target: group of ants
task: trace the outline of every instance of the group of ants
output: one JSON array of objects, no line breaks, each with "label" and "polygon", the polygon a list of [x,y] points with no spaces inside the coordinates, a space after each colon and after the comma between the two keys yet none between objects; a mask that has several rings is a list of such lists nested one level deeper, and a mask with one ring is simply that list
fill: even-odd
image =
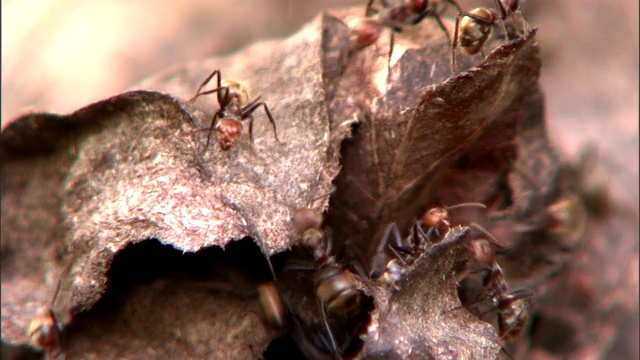
[{"label": "group of ants", "polygon": [[[316,271],[314,287],[322,317],[323,329],[309,335],[309,328],[280,297],[277,281],[266,283],[258,285],[259,299],[268,323],[289,332],[302,352],[309,358],[342,358],[343,352],[327,320],[329,316],[337,315],[347,317],[361,310],[364,295],[362,283],[393,287],[428,248],[442,241],[450,228],[449,210],[467,206],[485,207],[478,203],[465,203],[452,206],[430,208],[415,222],[408,237],[403,238],[395,224],[389,224],[367,271],[354,271],[340,263],[332,250],[332,241],[323,227],[323,216],[308,208],[297,209],[294,213],[291,222],[303,245],[312,250]],[[404,0],[396,6],[389,6],[386,0],[380,0],[381,8],[376,7],[373,0],[368,1],[364,18],[352,28],[352,49],[361,50],[376,42],[385,28],[392,30],[390,53],[393,49],[393,33],[401,33],[404,27],[418,24],[427,17],[433,17],[446,34],[452,49],[451,65],[454,72],[456,67],[455,50],[460,48],[469,55],[480,53],[493,27],[500,24],[507,40],[513,36],[513,31],[508,31],[504,21],[518,12],[525,25],[521,0],[494,0],[497,10],[481,7],[464,12],[455,0]],[[476,223],[470,224],[486,235],[470,240],[464,238],[470,264],[480,269],[483,292],[481,297],[463,305],[472,310],[477,302],[490,302],[490,310],[496,312],[498,332],[502,340],[511,341],[523,332],[528,321],[528,310],[533,294],[527,289],[510,290],[500,267],[495,260],[496,250],[502,248],[493,236]],[[205,149],[209,148],[211,136],[215,130],[218,144],[223,151],[228,151],[234,147],[242,135],[244,121],[249,120],[249,140],[253,144],[253,113],[262,106],[272,126],[275,139],[279,142],[275,121],[266,103],[258,97],[249,103],[250,96],[247,87],[241,82],[221,79],[221,70],[214,70],[199,86],[189,102],[193,102],[201,96],[216,93],[219,107],[209,128]],[[29,326],[28,333],[32,345],[44,352],[46,358],[60,360],[66,357],[62,348],[61,329],[52,310],[60,285],[59,281],[50,307],[43,308]],[[447,4],[454,5],[458,12],[452,41],[441,17]],[[201,91],[216,76],[217,87],[211,90]],[[476,309],[475,314],[480,317],[485,314]]]}]

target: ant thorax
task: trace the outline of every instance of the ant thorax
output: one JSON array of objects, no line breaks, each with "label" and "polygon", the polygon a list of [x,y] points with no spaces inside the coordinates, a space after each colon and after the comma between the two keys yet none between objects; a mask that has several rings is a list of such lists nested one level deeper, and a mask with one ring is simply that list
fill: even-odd
[{"label": "ant thorax", "polygon": [[222,97],[227,99],[229,105],[234,104],[239,108],[240,108],[249,103],[250,96],[247,85],[239,81],[231,80],[222,80],[221,84],[222,86],[220,91]]},{"label": "ant thorax", "polygon": [[354,275],[339,264],[332,258],[328,258],[321,265],[316,274],[315,286],[317,295],[326,308],[328,313],[336,313],[345,315],[352,314],[358,311],[361,298],[361,292],[355,285]]}]

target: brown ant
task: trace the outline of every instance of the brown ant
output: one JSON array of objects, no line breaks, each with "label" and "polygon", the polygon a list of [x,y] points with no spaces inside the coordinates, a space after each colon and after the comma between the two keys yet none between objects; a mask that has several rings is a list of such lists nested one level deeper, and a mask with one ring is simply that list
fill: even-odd
[{"label": "brown ant", "polygon": [[330,232],[321,228],[323,217],[313,210],[306,208],[295,210],[292,220],[293,227],[299,235],[303,244],[311,249],[317,267],[314,283],[314,287],[327,337],[322,339],[321,343],[325,344],[328,342],[333,353],[339,357],[338,347],[327,318],[327,314],[336,315],[348,318],[359,315],[362,310],[363,294],[356,281],[355,274],[339,263],[332,250],[332,244]]},{"label": "brown ant", "polygon": [[[472,240],[467,246],[472,261],[484,267],[485,274],[482,278],[482,286],[485,292],[482,297],[471,302],[463,299],[463,305],[474,312],[477,316],[481,318],[486,314],[493,311],[497,311],[497,318],[499,334],[502,340],[510,341],[521,335],[529,321],[529,308],[533,293],[526,289],[521,289],[510,291],[503,272],[501,268],[495,260],[495,253],[489,240],[481,239]],[[475,305],[484,300],[489,300],[490,304],[489,310],[482,312],[478,311]]]},{"label": "brown ant", "polygon": [[379,0],[383,10],[374,7],[374,0],[370,0],[366,7],[365,14],[365,18],[359,21],[352,29],[352,43],[355,50],[359,50],[368,47],[377,41],[382,33],[383,29],[386,27],[392,30],[390,40],[389,60],[391,56],[394,46],[394,33],[402,33],[404,26],[412,26],[421,22],[425,17],[430,16],[435,18],[439,26],[444,32],[450,44],[451,38],[441,18],[446,8],[446,3],[450,3],[454,5],[458,11],[463,11],[456,0],[414,0],[404,1],[391,8],[386,0]]},{"label": "brown ant", "polygon": [[[483,209],[486,209],[486,205],[479,203],[460,203],[460,204],[444,207],[434,207],[427,210],[424,214],[421,219],[422,224],[427,228],[426,234],[426,238],[433,243],[439,242],[443,239],[450,227],[450,222],[449,211],[452,210],[465,207],[475,207]],[[469,225],[492,237],[486,230],[476,223],[472,223]]]},{"label": "brown ant", "polygon": [[62,349],[62,339],[61,328],[52,310],[58,295],[61,285],[61,280],[60,278],[54,292],[54,295],[50,306],[41,308],[36,316],[31,322],[28,329],[28,335],[32,346],[37,349],[45,352],[45,359],[52,360],[64,360],[66,357]]},{"label": "brown ant", "polygon": [[[218,142],[222,151],[228,151],[236,144],[240,137],[243,129],[243,121],[249,118],[249,136],[251,144],[253,145],[253,120],[252,113],[261,106],[262,106],[273,128],[275,138],[278,142],[282,143],[277,136],[276,124],[270,111],[266,103],[260,100],[260,96],[249,103],[250,96],[246,85],[236,81],[228,80],[221,81],[221,70],[215,70],[200,84],[195,95],[188,102],[194,102],[199,96],[216,93],[219,106],[219,110],[214,114],[207,138],[206,149],[208,149],[210,143],[211,135],[215,129],[217,136]],[[217,87],[211,90],[201,91],[204,86],[208,84],[211,80],[217,74]]]},{"label": "brown ant", "polygon": [[[416,221],[407,239],[401,237],[398,227],[393,223],[388,225],[378,248],[372,259],[369,276],[373,280],[380,283],[393,284],[402,276],[408,266],[414,262],[428,247],[441,241],[451,227],[449,214],[449,210],[465,207],[487,208],[483,203],[462,203],[447,207],[433,207],[427,210],[420,220]],[[497,246],[497,241],[486,230],[476,223],[469,224],[490,237]]]},{"label": "brown ant", "polygon": [[[479,7],[467,12],[460,11],[457,16],[452,47],[451,67],[454,74],[456,70],[456,58],[455,51],[459,44],[466,54],[473,55],[479,52],[484,56],[482,49],[493,27],[500,21],[501,26],[507,39],[510,40],[510,32],[507,31],[505,21],[517,11],[523,14],[522,3],[518,0],[508,1],[505,5],[505,0],[494,0],[495,6],[499,11],[499,13],[493,9]],[[526,34],[526,21],[523,16],[524,31]]]},{"label": "brown ant", "polygon": [[338,262],[332,251],[332,242],[328,233],[321,229],[322,216],[310,209],[305,208],[295,211],[292,221],[294,227],[300,236],[304,245],[312,249],[317,268],[315,283],[315,290],[319,300],[329,313],[335,313],[349,314],[358,310],[361,298],[361,291],[357,288],[353,273],[348,270]]}]

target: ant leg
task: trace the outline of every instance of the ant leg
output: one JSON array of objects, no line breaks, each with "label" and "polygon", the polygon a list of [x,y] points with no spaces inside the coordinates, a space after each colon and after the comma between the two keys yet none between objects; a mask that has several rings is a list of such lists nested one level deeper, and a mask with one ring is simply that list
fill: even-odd
[{"label": "ant leg", "polygon": [[[390,223],[387,227],[383,236],[383,239],[378,247],[377,252],[383,252],[387,245],[392,246],[401,251],[409,251],[406,246],[402,243],[402,238],[399,231],[398,226],[394,223]],[[391,237],[394,243],[389,243]]]},{"label": "ant leg", "polygon": [[434,17],[440,28],[442,29],[446,36],[449,44],[453,43],[449,33],[444,24],[441,17],[437,14],[434,14]]},{"label": "ant leg", "polygon": [[402,243],[402,239],[396,224],[391,222],[387,227],[380,243],[370,263],[369,276],[372,279],[378,279],[385,273],[387,266],[390,260],[388,255],[385,251],[388,246],[391,249],[400,261],[404,262],[392,245],[389,240],[393,240],[398,250],[403,251],[409,251]]},{"label": "ant leg", "polygon": [[208,130],[207,140],[204,152],[206,152],[209,147],[212,134],[215,129],[217,124],[217,120],[220,118],[220,111],[219,111],[217,112],[216,112],[212,120],[212,122]]},{"label": "ant leg", "polygon": [[253,124],[254,120],[253,116],[249,115],[249,137],[250,143],[253,147],[254,144],[253,135],[252,136],[253,130]]},{"label": "ant leg", "polygon": [[516,6],[515,4],[514,8],[516,7],[519,9],[522,20],[523,26],[523,36],[527,36],[528,35],[530,31],[527,27],[528,24],[524,14],[525,13],[524,4],[524,0],[520,0],[522,1],[516,1]]},{"label": "ant leg", "polygon": [[[418,237],[421,242],[425,242],[429,240],[430,233],[432,228],[430,228],[426,233],[422,227],[422,223],[421,221],[417,223],[415,227],[417,234]],[[417,245],[417,242],[414,242],[414,245]]]},{"label": "ant leg", "polygon": [[324,305],[320,299],[318,299],[321,311],[322,319],[329,338],[333,354],[339,357],[339,355],[336,342],[329,324],[327,318],[326,311]]},{"label": "ant leg", "polygon": [[395,36],[393,30],[390,34],[390,42],[388,60],[388,74],[392,73],[391,72],[391,64],[392,54],[394,49],[395,41]]},{"label": "ant leg", "polygon": [[460,11],[456,17],[456,20],[454,34],[454,38],[452,43],[451,52],[451,68],[452,74],[455,74],[456,70],[456,56],[455,51],[457,47],[459,35],[459,28],[460,22],[463,16],[464,17]]},{"label": "ant leg", "polygon": [[403,259],[399,253],[394,247],[390,246],[389,248],[395,257],[401,261],[404,267],[405,266],[407,265],[407,262]]},{"label": "ant leg", "polygon": [[[189,100],[186,102],[190,103],[194,102],[199,96],[210,94],[214,92],[218,92],[221,88],[221,82],[220,78],[221,76],[221,72],[218,68],[218,70],[215,70],[210,74],[205,79],[199,86],[196,91],[195,95]],[[202,88],[208,84],[212,78],[217,75],[218,75],[217,82],[217,88],[213,90],[202,92],[201,93]],[[219,103],[221,99],[219,93],[218,96]]]},{"label": "ant leg", "polygon": [[512,292],[508,293],[504,300],[504,301],[508,303],[523,299],[532,298],[533,298],[534,295],[532,291],[528,289],[522,288],[511,291]]},{"label": "ant leg", "polygon": [[332,253],[333,243],[332,235],[332,231],[331,228],[327,228],[324,230],[325,236],[325,242],[326,240],[325,247],[325,255],[328,256]]},{"label": "ant leg", "polygon": [[494,0],[495,5],[497,10],[500,12],[501,26],[507,40],[510,41],[511,39],[507,30],[505,23],[505,21],[508,15],[508,11],[504,6],[500,0]]},{"label": "ant leg", "polygon": [[[258,107],[262,106],[273,128],[275,138],[280,144],[284,143],[278,139],[277,133],[276,124],[274,119],[266,103],[262,101],[260,101],[260,97],[257,97],[254,101],[249,104],[242,109],[242,119],[249,117]],[[252,136],[252,120],[250,126],[249,135],[252,142],[253,137]]]},{"label": "ant leg", "polygon": [[370,17],[379,13],[380,10],[376,8],[373,6],[374,0],[370,0],[367,5],[366,8],[365,13],[365,17]]},{"label": "ant leg", "polygon": [[474,222],[473,222],[469,224],[470,227],[474,227],[488,237],[490,240],[491,245],[495,247],[497,250],[502,251],[506,251],[505,247],[501,245],[498,241],[490,232],[485,229],[480,225]]}]

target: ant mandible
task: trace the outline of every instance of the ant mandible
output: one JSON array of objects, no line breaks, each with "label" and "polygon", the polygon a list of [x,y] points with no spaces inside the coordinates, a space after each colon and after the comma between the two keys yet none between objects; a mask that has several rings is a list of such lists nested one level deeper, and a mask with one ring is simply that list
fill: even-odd
[{"label": "ant mandible", "polygon": [[[201,96],[216,93],[219,106],[219,110],[214,114],[207,138],[205,152],[209,147],[211,135],[215,129],[219,145],[223,151],[228,151],[236,144],[240,137],[243,129],[243,121],[249,118],[249,136],[251,144],[253,145],[253,120],[252,113],[262,106],[273,128],[274,136],[279,143],[283,143],[278,139],[275,121],[266,103],[262,101],[260,96],[249,103],[250,96],[246,86],[240,82],[221,79],[221,72],[219,69],[212,72],[199,86],[195,95],[187,102],[191,103]],[[217,87],[211,90],[201,91],[211,80],[217,74]]]}]

